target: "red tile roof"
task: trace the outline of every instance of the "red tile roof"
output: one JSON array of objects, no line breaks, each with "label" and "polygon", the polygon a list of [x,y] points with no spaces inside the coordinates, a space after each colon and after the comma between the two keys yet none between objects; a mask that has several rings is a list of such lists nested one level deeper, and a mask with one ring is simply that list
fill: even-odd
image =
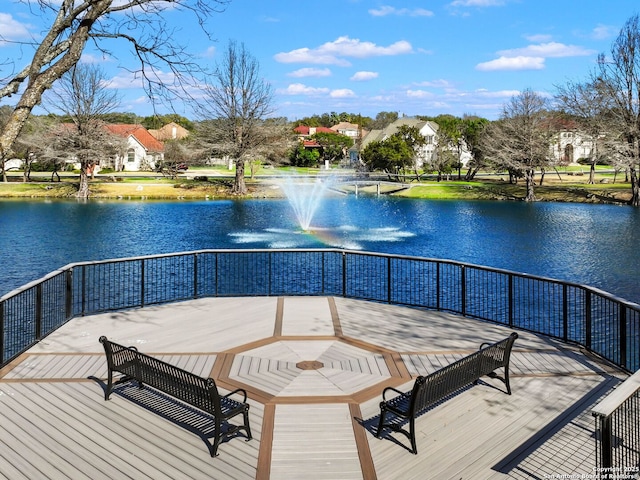
[{"label": "red tile roof", "polygon": [[320,126],[318,127],[311,127],[302,125],[295,128],[294,132],[299,134],[302,135],[309,135],[309,133],[312,128],[316,129],[314,133],[330,133],[334,134],[337,133],[333,130],[329,128]]},{"label": "red tile roof", "polygon": [[153,137],[146,128],[141,125],[127,124],[109,124],[105,126],[111,133],[125,137],[132,135],[149,151],[154,152],[164,152],[164,144]]}]

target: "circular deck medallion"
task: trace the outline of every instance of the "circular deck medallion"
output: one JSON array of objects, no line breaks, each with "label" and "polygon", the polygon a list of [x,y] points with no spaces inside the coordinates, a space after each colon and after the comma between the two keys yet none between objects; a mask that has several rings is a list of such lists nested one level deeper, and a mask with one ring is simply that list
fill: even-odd
[{"label": "circular deck medallion", "polygon": [[228,378],[256,388],[276,397],[313,397],[340,396],[351,395],[373,386],[390,378],[388,354],[382,353],[377,349],[367,350],[365,345],[355,346],[337,337],[335,340],[301,340],[276,340],[265,345],[242,352],[235,353]]},{"label": "circular deck medallion", "polygon": [[296,364],[296,367],[302,370],[317,370],[324,367],[324,363],[317,361],[310,360],[312,361],[303,361]]}]

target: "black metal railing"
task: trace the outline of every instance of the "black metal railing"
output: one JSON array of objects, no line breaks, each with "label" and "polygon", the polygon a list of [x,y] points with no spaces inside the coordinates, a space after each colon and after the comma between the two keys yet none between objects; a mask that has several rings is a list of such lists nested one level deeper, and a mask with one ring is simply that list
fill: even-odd
[{"label": "black metal railing", "polygon": [[0,362],[4,365],[71,318],[77,316],[203,297],[226,296],[327,295],[370,300],[452,312],[550,336],[580,345],[630,372],[640,369],[640,306],[587,286],[503,270],[444,260],[333,249],[295,250],[209,250],[71,264],[7,295],[0,299]]},{"label": "black metal railing", "polygon": [[598,478],[637,478],[640,473],[640,372],[636,372],[618,387],[592,410],[596,423],[596,464],[595,473],[599,474]]}]

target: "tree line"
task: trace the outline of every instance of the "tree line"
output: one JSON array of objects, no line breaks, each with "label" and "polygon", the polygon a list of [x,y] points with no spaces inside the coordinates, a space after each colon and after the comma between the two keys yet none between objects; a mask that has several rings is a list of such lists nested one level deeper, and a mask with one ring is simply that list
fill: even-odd
[{"label": "tree line", "polygon": [[[282,118],[273,118],[273,90],[261,75],[259,63],[242,44],[231,40],[212,70],[202,66],[172,34],[165,6],[179,7],[174,10],[191,14],[207,33],[208,18],[222,11],[229,0],[38,0],[33,4],[50,23],[49,31],[33,44],[33,55],[23,68],[14,70],[0,80],[0,99],[18,95],[16,105],[0,109],[0,169],[6,181],[6,161],[21,152],[22,158],[55,157],[58,151],[73,151],[82,166],[77,196],[88,196],[88,178],[97,154],[111,155],[123,147],[101,127],[116,118],[117,94],[103,89],[99,70],[78,62],[89,41],[106,55],[110,54],[106,42],[120,41],[130,45],[141,65],[138,71],[151,102],[190,101],[198,119],[193,123],[176,115],[172,120],[198,133],[189,148],[202,154],[227,156],[236,164],[233,193],[246,194],[245,163],[252,158],[284,155],[297,150],[292,142],[291,124]],[[625,169],[631,185],[631,205],[640,206],[639,164],[640,160],[640,28],[638,14],[628,18],[608,53],[599,55],[597,63],[585,80],[558,86],[554,97],[526,89],[506,103],[495,122],[472,116],[457,117],[445,115],[420,118],[438,123],[438,137],[427,167],[441,177],[457,168],[459,177],[462,151],[472,152],[465,177],[471,179],[481,168],[507,170],[513,179],[524,178],[527,188],[526,200],[534,200],[535,175],[555,166],[551,146],[563,122],[569,120],[592,140],[591,171],[602,158]],[[412,169],[419,176],[416,159],[427,142],[414,127],[406,127],[381,142],[370,144],[360,152],[363,164],[370,168],[395,173]],[[374,118],[353,114],[332,112],[296,121],[312,126],[330,126],[345,120],[367,129],[380,129],[399,118],[396,112],[381,112]],[[51,117],[33,117],[33,108],[47,102],[56,107],[64,120],[50,138],[49,151],[37,144],[39,132]],[[334,160],[350,148],[346,140],[315,135],[325,155]],[[169,145],[165,156],[170,159],[190,154],[186,144]],[[158,74],[164,69],[173,73],[177,81],[169,86]],[[291,153],[290,160],[309,162],[306,152]],[[164,119],[153,117],[147,123],[157,127]],[[139,29],[124,28],[139,24]],[[198,85],[197,99],[192,95]]]}]

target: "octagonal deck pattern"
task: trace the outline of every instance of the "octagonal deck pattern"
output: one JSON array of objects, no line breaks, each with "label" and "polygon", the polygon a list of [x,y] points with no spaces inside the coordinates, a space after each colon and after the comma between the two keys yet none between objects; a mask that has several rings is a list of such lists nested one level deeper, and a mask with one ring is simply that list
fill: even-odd
[{"label": "octagonal deck pattern", "polygon": [[[512,354],[512,396],[505,395],[501,383],[489,380],[462,392],[420,417],[417,422],[419,456],[408,453],[404,437],[385,433],[383,440],[374,438],[381,392],[386,385],[408,390],[415,376],[428,374],[477,349],[480,343],[505,338],[509,329],[446,314],[345,299],[313,298],[221,298],[200,300],[74,319],[0,372],[0,442],[0,478],[118,478],[353,479],[542,478],[546,475],[590,473],[593,463],[594,444],[589,408],[625,376],[579,351],[522,331]],[[221,446],[218,457],[211,460],[201,439],[192,433],[203,425],[203,416],[171,405],[155,394],[124,383],[108,403],[101,397],[107,368],[98,338],[102,334],[200,375],[213,377],[223,392],[241,388],[248,390],[253,440],[232,439]]]}]

